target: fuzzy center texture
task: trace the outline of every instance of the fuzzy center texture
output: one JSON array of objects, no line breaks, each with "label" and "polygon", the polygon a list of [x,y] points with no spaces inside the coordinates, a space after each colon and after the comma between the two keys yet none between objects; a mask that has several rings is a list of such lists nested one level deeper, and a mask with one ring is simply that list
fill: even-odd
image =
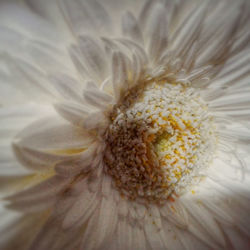
[{"label": "fuzzy center texture", "polygon": [[206,104],[198,94],[195,89],[185,87],[179,84],[170,84],[166,82],[154,82],[146,85],[142,88],[130,91],[120,104],[115,107],[111,117],[111,123],[106,133],[105,138],[107,147],[104,158],[106,172],[112,177],[121,194],[133,200],[138,199],[142,201],[160,203],[164,202],[174,195],[179,195],[198,180],[199,170],[208,166],[212,159],[216,141],[212,119],[208,111]]}]

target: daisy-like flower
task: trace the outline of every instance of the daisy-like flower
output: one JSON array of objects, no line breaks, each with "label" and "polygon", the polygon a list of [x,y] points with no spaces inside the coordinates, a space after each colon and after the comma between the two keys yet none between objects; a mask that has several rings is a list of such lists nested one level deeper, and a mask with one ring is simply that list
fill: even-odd
[{"label": "daisy-like flower", "polygon": [[2,1],[0,5],[0,85],[1,92],[0,125],[1,142],[0,147],[0,184],[2,196],[0,211],[0,248],[4,250],[77,250],[123,250],[238,249],[249,249],[250,221],[249,217],[250,203],[249,147],[250,135],[250,82],[249,78],[250,40],[250,6],[248,0],[206,0],[151,0],[147,1],[77,0],[46,1],[42,0]]}]

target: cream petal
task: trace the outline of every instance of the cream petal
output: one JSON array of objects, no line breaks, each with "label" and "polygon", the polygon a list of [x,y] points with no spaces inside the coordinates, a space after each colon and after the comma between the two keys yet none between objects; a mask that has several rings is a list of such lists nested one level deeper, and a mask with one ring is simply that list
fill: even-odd
[{"label": "cream petal", "polygon": [[[180,230],[177,228],[175,229],[176,237],[178,237],[179,241],[181,241],[182,245],[181,247],[175,249],[184,249],[188,250],[197,249],[207,250],[211,249],[210,247],[205,244],[201,241],[196,238],[189,232],[185,230]],[[171,244],[169,242],[169,245],[173,245]],[[175,244],[174,242],[173,244]]]},{"label": "cream petal", "polygon": [[14,155],[9,145],[5,146],[7,147],[0,147],[1,151],[0,155],[1,157],[0,163],[1,165],[0,169],[1,175],[6,176],[13,176],[31,174],[32,172],[34,172],[29,169],[24,168],[17,160]]},{"label": "cream petal", "polygon": [[[185,247],[182,240],[181,235],[180,237],[177,233],[177,227],[169,221],[164,219],[162,219],[162,227],[161,238],[165,245],[165,248],[170,250],[173,249],[184,249]],[[187,230],[179,229],[181,230],[181,234],[187,232]],[[194,242],[191,243],[195,244]],[[196,241],[198,240],[196,239],[195,239]]]},{"label": "cream petal", "polygon": [[137,215],[137,218],[140,220],[142,220],[146,214],[146,207],[144,205],[137,203],[135,203],[134,206],[135,206],[135,210]]},{"label": "cream petal", "polygon": [[148,249],[146,245],[147,244],[146,242],[146,238],[143,230],[137,226],[133,227],[132,228],[132,245],[134,249],[143,250],[144,250]]},{"label": "cream petal", "polygon": [[241,32],[243,33],[239,34],[238,38],[235,42],[232,47],[232,53],[236,53],[242,50],[243,49],[247,48],[247,47],[249,43],[250,36],[250,32],[249,30],[247,31],[243,31]]},{"label": "cream petal", "polygon": [[80,48],[75,45],[72,45],[69,49],[69,54],[77,72],[81,78],[85,80],[87,79],[91,79],[91,77],[87,69],[82,60]]},{"label": "cream petal", "polygon": [[226,95],[223,96],[212,101],[209,105],[212,109],[216,109],[216,110],[220,108],[224,109],[232,107],[236,107],[240,109],[242,105],[243,107],[248,106],[249,106],[250,102],[250,95],[249,91],[244,90],[240,93],[234,93]]},{"label": "cream petal", "polygon": [[133,247],[132,244],[132,239],[133,237],[132,232],[132,228],[130,224],[124,219],[120,220],[119,220],[117,224],[117,235],[116,244],[117,250],[121,250],[130,249]]},{"label": "cream petal", "polygon": [[1,25],[0,28],[1,38],[0,36],[1,47],[1,51],[4,51],[13,56],[14,55],[25,56],[25,53],[23,53],[23,44],[24,42],[27,38],[19,32],[7,27]]},{"label": "cream petal", "polygon": [[[92,217],[89,222],[82,241],[82,249],[86,248],[89,249],[96,249],[100,248],[109,241],[110,241],[112,237],[116,227],[117,221],[116,205],[113,199],[112,195],[110,195],[107,199],[105,198],[102,199],[100,209],[98,212],[98,216],[97,214],[95,219],[93,214],[93,216]],[[91,223],[94,219],[95,223]]]},{"label": "cream petal", "polygon": [[[9,211],[9,214],[6,210],[6,208],[4,202],[1,202],[0,209],[0,213],[1,223],[0,230],[1,236],[3,235],[7,233],[5,232],[4,234],[4,231],[8,226],[22,217],[23,216],[19,213],[15,211]],[[4,239],[1,237],[0,240],[0,242],[1,244]]]},{"label": "cream petal", "polygon": [[247,77],[249,73],[249,67],[247,63],[237,70],[233,71],[229,73],[223,77],[217,79],[212,82],[211,82],[210,86],[222,88],[227,86],[231,86],[235,85],[237,89],[238,88],[240,87],[240,83],[239,85],[240,80],[244,80],[245,79],[248,83],[248,77]]},{"label": "cream petal", "polygon": [[33,241],[30,247],[30,249],[38,249],[36,250],[50,249],[54,244],[56,242],[54,241],[60,239],[56,237],[58,237],[60,229],[60,225],[55,219],[49,218],[43,226]]},{"label": "cream petal", "polygon": [[22,105],[9,107],[5,107],[0,109],[0,127],[1,141],[0,145],[1,149],[0,151],[1,157],[1,174],[6,175],[11,175],[26,174],[35,171],[31,169],[25,169],[18,161],[15,157],[11,147],[12,142],[17,133],[25,127],[30,123],[37,119],[38,119],[46,114],[51,113],[51,109],[41,105],[31,104]]},{"label": "cream petal", "polygon": [[[110,95],[101,90],[93,88],[93,91],[92,89],[90,90],[87,86],[86,90],[83,91],[83,96],[86,102],[90,105],[99,109],[105,109],[107,105],[112,103],[113,101],[113,97]],[[94,86],[95,85],[90,83],[92,82],[89,82],[88,85],[89,87],[90,85]]]},{"label": "cream petal", "polygon": [[[134,53],[132,63],[132,67],[134,71],[133,72],[133,77],[132,86],[136,84],[140,78],[143,72],[143,66],[141,61],[138,55]],[[131,84],[130,85],[131,87]]]},{"label": "cream petal", "polygon": [[91,110],[87,110],[81,105],[68,102],[66,103],[65,102],[61,103],[55,104],[55,108],[58,113],[64,118],[74,125],[79,126],[77,127],[82,127],[85,120],[89,114],[89,111]]},{"label": "cream petal", "polygon": [[190,48],[197,37],[201,28],[202,23],[204,18],[205,12],[208,6],[208,2],[205,1],[203,4],[201,4],[190,11],[188,17],[185,19],[183,19],[183,22],[176,31],[173,35],[171,39],[171,47],[172,49],[177,51],[177,55],[187,51]]},{"label": "cream petal", "polygon": [[189,79],[187,80],[191,82],[197,80],[198,80],[204,77],[208,77],[211,70],[212,70],[212,66],[211,65],[207,65],[209,66],[202,67],[194,70],[189,73],[187,79]]},{"label": "cream petal", "polygon": [[[219,130],[220,136],[225,137],[230,140],[234,142],[249,144],[250,140],[250,131],[249,129],[242,126],[241,128],[239,125],[238,129],[234,128],[227,128],[225,131],[225,128],[220,131]],[[239,144],[238,146],[240,146]]]},{"label": "cream petal", "polygon": [[247,184],[249,183],[249,179],[248,178],[248,182],[245,182],[245,186],[241,184],[244,181],[231,181],[233,180],[222,175],[221,176],[211,177],[213,178],[210,177],[208,181],[209,185],[216,189],[217,193],[222,196],[224,200],[227,200],[227,204],[223,207],[225,207],[225,211],[230,215],[235,223],[234,226],[236,226],[241,229],[241,230],[247,234],[249,232],[248,213],[249,202],[250,198],[247,191]]},{"label": "cream petal", "polygon": [[145,230],[146,239],[148,240],[149,244],[152,249],[165,249],[165,247],[164,243],[162,239],[163,234],[164,235],[162,230],[159,230],[154,223],[154,218],[153,216],[151,217],[147,214],[145,217],[144,232]]},{"label": "cream petal", "polygon": [[228,225],[232,225],[233,223],[233,219],[222,206],[221,207],[216,205],[215,205],[213,201],[208,199],[204,199],[206,200],[203,200],[203,204],[209,209],[210,213],[212,213],[214,217],[218,219],[219,221],[224,223]]},{"label": "cream petal", "polygon": [[67,155],[67,150],[71,150],[78,149],[83,150],[87,147],[93,142],[93,138],[90,134],[83,130],[75,127],[61,119],[57,117],[45,117],[47,118],[39,119],[35,122],[31,123],[16,136],[20,141],[19,143],[24,146],[31,148],[35,148],[57,153],[63,154],[63,149],[65,152]]},{"label": "cream petal", "polygon": [[143,38],[142,33],[136,19],[132,13],[128,11],[123,15],[122,20],[122,27],[123,35],[128,37],[133,40],[141,44],[143,44]]},{"label": "cream petal", "polygon": [[33,11],[41,16],[45,19],[54,24],[59,32],[61,33],[64,39],[69,39],[66,41],[71,41],[72,37],[69,30],[64,18],[62,12],[59,7],[59,5],[57,1],[39,0],[26,0],[27,6],[33,10],[31,11]]},{"label": "cream petal", "polygon": [[117,50],[121,50],[121,48],[119,46],[114,40],[107,37],[101,37],[101,40],[104,46],[104,48],[107,58],[111,58],[112,57],[112,53]]},{"label": "cream petal", "polygon": [[205,64],[209,62],[214,62],[217,60],[222,60],[227,54],[228,49],[231,47],[230,38],[234,36],[235,31],[236,27],[235,27],[238,23],[239,13],[239,9],[235,10],[234,10],[230,19],[227,19],[227,23],[224,23],[223,28],[220,32],[217,37],[217,39],[215,39],[207,46],[203,49],[201,53],[197,58],[195,65],[200,66]]},{"label": "cream petal", "polygon": [[[43,213],[38,213],[23,215],[21,217],[20,212],[18,218],[14,217],[12,212],[8,210],[8,213],[4,213],[2,217],[1,215],[1,220],[9,215],[10,215],[12,220],[10,221],[9,222],[7,227],[5,226],[1,232],[0,247],[3,249],[12,249],[16,247],[17,245],[20,250],[24,250],[28,248],[31,242],[31,241],[36,235],[45,221],[47,216]],[[2,222],[1,225],[3,225]],[[19,237],[16,236],[18,235]]]},{"label": "cream petal", "polygon": [[107,78],[101,85],[100,87],[92,81],[87,81],[86,84],[85,91],[88,92],[88,91],[96,98],[100,98],[102,102],[106,103],[110,103],[109,104],[113,102],[113,96],[108,93],[112,91],[107,91],[106,89],[110,83],[109,78]]},{"label": "cream petal", "polygon": [[155,4],[155,5],[151,11],[150,18],[148,21],[149,28],[148,32],[149,40],[148,49],[149,55],[152,60],[156,60],[160,57],[162,53],[166,48],[168,44],[168,34],[167,11],[162,4]]},{"label": "cream petal", "polygon": [[0,20],[2,25],[4,24],[6,27],[10,27],[20,32],[28,37],[32,38],[36,37],[38,39],[45,41],[49,43],[57,43],[59,47],[60,43],[61,45],[62,38],[60,34],[53,28],[53,24],[42,18],[38,15],[32,12],[27,8],[23,5],[15,3],[11,3],[1,2],[0,15],[1,16]]},{"label": "cream petal", "polygon": [[232,250],[242,249],[242,250],[250,248],[249,247],[249,238],[239,230],[236,229],[231,227],[225,226],[224,225],[223,229],[225,233],[226,234],[228,239],[229,244],[230,245],[226,248]]},{"label": "cream petal", "polygon": [[24,190],[7,197],[4,198],[8,200],[15,203],[17,201],[30,201],[35,200],[41,198],[54,196],[57,194],[66,187],[66,185],[70,183],[71,179],[66,179],[59,176],[54,176],[36,185]]},{"label": "cream petal", "polygon": [[247,64],[249,64],[250,60],[250,51],[248,50],[244,50],[242,51],[231,58],[227,61],[225,65],[221,71],[218,75],[217,77],[220,78],[220,77],[224,77],[229,74],[233,72],[238,71]]},{"label": "cream petal", "polygon": [[36,65],[44,71],[49,73],[54,72],[63,72],[72,73],[72,63],[69,59],[64,48],[60,49],[60,47],[56,47],[53,43],[53,45],[47,44],[43,42],[37,41],[32,41],[32,40],[24,47],[27,52],[29,59],[29,60],[33,61]]},{"label": "cream petal", "polygon": [[74,201],[70,201],[71,205],[71,207],[67,212],[63,221],[62,228],[67,229],[77,226],[80,221],[80,225],[82,225],[88,220],[91,215],[95,210],[97,205],[101,202],[98,201],[97,193],[90,192],[86,187],[83,187],[83,193],[79,196],[75,198],[75,203]]},{"label": "cream petal", "polygon": [[232,109],[230,110],[226,110],[215,112],[213,113],[217,116],[223,117],[225,115],[232,117],[232,118],[237,120],[238,119],[242,121],[248,121],[250,118],[250,109],[240,110],[236,110],[238,109],[232,110]]},{"label": "cream petal", "polygon": [[153,7],[155,3],[151,0],[146,0],[144,4],[139,15],[139,23],[142,30],[144,30],[147,23],[148,16],[150,15],[151,10]]},{"label": "cream petal", "polygon": [[84,8],[89,12],[87,13],[91,13],[92,20],[96,27],[99,33],[100,32],[107,33],[111,32],[113,28],[112,25],[111,18],[108,12],[105,8],[105,5],[95,0],[89,0],[84,2]]},{"label": "cream petal", "polygon": [[143,47],[142,47],[138,44],[131,40],[123,38],[124,39],[117,39],[115,40],[123,45],[131,52],[133,51],[133,54],[137,54],[138,58],[140,58],[142,65],[146,65],[148,62],[148,58],[146,52]]},{"label": "cream petal", "polygon": [[83,127],[87,130],[95,130],[99,133],[101,134],[105,132],[105,130],[107,127],[109,121],[107,117],[104,113],[103,111],[96,111],[98,112],[93,112],[88,116],[84,122]]},{"label": "cream petal", "polygon": [[118,204],[118,214],[121,218],[125,218],[127,216],[128,212],[128,208],[129,204],[128,206],[128,201],[124,199],[121,199]]},{"label": "cream petal", "polygon": [[62,0],[64,1],[60,1],[59,5],[62,10],[65,17],[69,25],[71,30],[73,31],[75,35],[82,34],[86,33],[86,28],[91,30],[94,28],[94,24],[91,19],[89,13],[87,13],[87,11],[84,7],[81,1],[77,0],[74,0],[70,2],[66,0]]},{"label": "cream petal", "polygon": [[69,3],[69,2],[65,0],[60,2],[60,6],[71,28],[76,35],[88,33],[92,32],[93,33],[98,31],[104,33],[108,32],[112,28],[110,19],[109,15],[105,9],[102,4],[96,1],[84,1],[74,0]]},{"label": "cream petal", "polygon": [[40,150],[37,150],[26,147],[24,147],[14,142],[13,147],[13,148],[15,155],[21,164],[33,170],[38,171],[44,171],[50,169],[55,164],[60,161],[64,161],[75,157],[77,156],[71,156],[54,154],[45,152]]},{"label": "cream petal", "polygon": [[185,208],[182,204],[181,201],[176,200],[175,202],[169,203],[162,207],[160,210],[161,213],[165,218],[166,219],[170,221],[178,227],[186,229],[188,226],[189,222],[189,218],[187,212]]},{"label": "cream petal", "polygon": [[[87,172],[94,168],[98,166],[98,164],[97,164],[93,164],[97,149],[97,144],[93,143],[88,149],[78,155],[78,157],[75,157],[71,160],[67,160],[60,162],[55,165],[55,170],[59,175],[67,177],[71,176],[75,176],[81,172]],[[96,156],[95,160],[98,160],[99,164],[100,158],[100,156]]]},{"label": "cream petal", "polygon": [[198,205],[193,203],[194,202],[184,202],[185,206],[191,217],[190,219],[191,219],[189,226],[189,230],[197,237],[202,240],[206,243],[212,246],[224,246],[225,244],[223,235],[217,223],[209,212]]},{"label": "cream petal", "polygon": [[128,89],[128,71],[130,67],[129,64],[128,58],[124,57],[126,56],[120,52],[115,52],[113,53],[112,66],[112,81],[113,85],[114,93],[116,100],[119,100],[120,96],[122,92]]},{"label": "cream petal", "polygon": [[200,93],[203,99],[208,102],[213,101],[213,100],[223,96],[226,92],[224,89],[210,88],[204,88],[206,89],[202,89],[204,90],[200,92],[202,93]]},{"label": "cream petal", "polygon": [[[45,75],[37,68],[23,60],[6,55],[4,55],[3,58],[5,63],[6,63],[11,75],[8,84],[12,87],[14,91],[11,96],[14,96],[10,100],[11,104],[16,102],[15,97],[16,97],[15,93],[21,92],[23,96],[22,101],[27,100],[26,98],[28,98],[40,104],[40,103],[51,102],[56,96],[53,87],[49,85],[46,81]],[[2,89],[6,83],[3,83]],[[4,95],[4,90],[3,93]]]},{"label": "cream petal", "polygon": [[26,213],[32,213],[36,212],[43,211],[52,207],[56,202],[56,198],[54,197],[42,197],[40,198],[35,198],[31,200],[20,200],[13,202],[8,205],[7,204],[7,208],[15,210]]},{"label": "cream petal", "polygon": [[49,79],[55,87],[58,92],[62,97],[64,99],[68,99],[72,101],[82,103],[82,101],[83,101],[79,92],[81,92],[82,88],[81,84],[75,79],[71,78],[69,75],[65,74],[52,74],[48,76]]},{"label": "cream petal", "polygon": [[86,35],[84,36],[79,37],[78,41],[79,45],[79,48],[82,54],[82,58],[81,59],[83,63],[86,67],[93,79],[95,79],[99,82],[101,82],[106,78],[107,70],[107,64],[105,60],[105,55],[103,50],[95,40],[90,37]]},{"label": "cream petal", "polygon": [[106,199],[110,194],[111,188],[112,179],[108,176],[104,176],[103,178],[101,191],[103,196],[105,196]]},{"label": "cream petal", "polygon": [[158,206],[154,205],[152,205],[151,204],[150,209],[149,211],[152,217],[153,223],[158,229],[159,230],[161,230],[162,226],[162,224],[161,215],[159,210],[160,210]]}]

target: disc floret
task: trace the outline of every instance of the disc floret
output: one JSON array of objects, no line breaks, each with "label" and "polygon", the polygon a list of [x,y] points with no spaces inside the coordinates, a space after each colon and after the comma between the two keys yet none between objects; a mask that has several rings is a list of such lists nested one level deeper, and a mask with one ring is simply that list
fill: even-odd
[{"label": "disc floret", "polygon": [[197,176],[200,169],[208,166],[212,158],[212,153],[214,150],[215,139],[213,126],[211,117],[204,102],[194,89],[185,87],[179,84],[160,83],[154,82],[132,92],[133,94],[128,95],[123,103],[115,108],[112,117],[112,122],[109,127],[106,134],[106,140],[107,148],[104,159],[106,172],[112,176],[116,185],[119,189],[121,193],[132,199],[137,199],[155,202],[163,202],[168,199],[171,195],[182,193],[188,185],[192,184]]}]

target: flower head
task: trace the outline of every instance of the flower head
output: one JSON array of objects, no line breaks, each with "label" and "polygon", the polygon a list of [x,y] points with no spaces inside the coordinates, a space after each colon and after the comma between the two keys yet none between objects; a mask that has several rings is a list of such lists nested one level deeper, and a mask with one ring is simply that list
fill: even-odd
[{"label": "flower head", "polygon": [[58,250],[91,249],[157,249],[247,249],[249,245],[249,149],[250,131],[249,116],[250,112],[249,63],[249,22],[250,6],[248,1],[242,0],[236,2],[231,0],[207,1],[191,0],[106,1],[88,0],[35,1],[31,0],[20,3],[1,2],[0,7],[0,73],[1,88],[0,131],[2,137],[0,158],[1,166],[0,176],[3,199],[0,214],[6,219],[0,229],[0,246],[4,249]]}]

